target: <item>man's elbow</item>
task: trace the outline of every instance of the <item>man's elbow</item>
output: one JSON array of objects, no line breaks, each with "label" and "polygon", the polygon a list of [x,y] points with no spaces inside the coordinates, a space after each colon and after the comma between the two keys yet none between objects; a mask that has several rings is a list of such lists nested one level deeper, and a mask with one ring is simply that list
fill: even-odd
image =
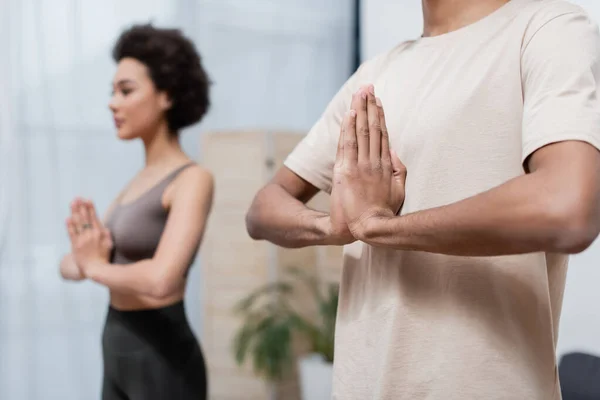
[{"label": "man's elbow", "polygon": [[255,216],[253,214],[251,209],[246,215],[245,219],[246,229],[249,236],[254,240],[260,240],[261,238],[260,234],[260,230],[258,226],[258,222]]},{"label": "man's elbow", "polygon": [[568,254],[577,254],[582,252],[589,248],[599,235],[600,231],[600,216],[598,211],[588,209],[580,204],[574,205],[560,215],[555,242],[555,247],[557,252]]},{"label": "man's elbow", "polygon": [[260,240],[264,239],[262,234],[261,223],[261,213],[259,204],[260,202],[260,198],[259,200],[260,192],[253,202],[246,214],[245,219],[245,223],[247,232],[250,237],[254,240]]}]

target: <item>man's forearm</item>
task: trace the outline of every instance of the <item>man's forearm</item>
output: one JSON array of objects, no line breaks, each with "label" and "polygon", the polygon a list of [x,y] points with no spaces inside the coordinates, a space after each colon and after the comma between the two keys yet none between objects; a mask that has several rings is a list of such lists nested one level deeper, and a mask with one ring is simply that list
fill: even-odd
[{"label": "man's forearm", "polygon": [[246,217],[246,225],[251,238],[258,240],[266,240],[282,247],[291,248],[298,248],[317,245],[326,245],[335,244],[329,229],[329,218],[328,214],[310,209],[300,201],[291,196],[282,188],[275,184],[270,184],[264,188],[255,200]]},{"label": "man's forearm", "polygon": [[586,221],[588,216],[578,214],[577,200],[571,194],[556,196],[558,188],[547,187],[538,177],[526,175],[514,179],[502,185],[483,193],[449,205],[417,212],[398,217],[374,217],[366,220],[359,239],[373,245],[408,250],[467,256],[486,256],[531,253],[540,251],[574,253],[584,250],[597,235]]}]

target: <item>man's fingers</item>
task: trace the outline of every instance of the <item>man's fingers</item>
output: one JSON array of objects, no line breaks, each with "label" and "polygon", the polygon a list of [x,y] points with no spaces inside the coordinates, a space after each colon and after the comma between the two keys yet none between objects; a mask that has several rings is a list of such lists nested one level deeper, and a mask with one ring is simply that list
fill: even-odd
[{"label": "man's fingers", "polygon": [[358,150],[358,161],[362,163],[368,163],[370,155],[369,146],[369,123],[367,111],[367,107],[368,87],[361,87],[354,97],[353,103],[354,105],[353,109],[356,111],[356,131]]},{"label": "man's fingers", "polygon": [[382,141],[379,108],[376,103],[376,98],[374,92],[374,88],[371,84],[369,88],[369,92],[367,100],[367,109],[369,133],[369,144],[371,165],[376,166],[381,166],[381,145]]},{"label": "man's fingers", "polygon": [[344,147],[343,152],[344,166],[349,168],[357,164],[358,158],[357,130],[356,126],[357,112],[354,110],[350,110],[347,115],[347,124],[346,128],[344,132]]},{"label": "man's fingers", "polygon": [[385,115],[381,100],[380,98],[376,98],[376,101],[381,132],[381,157],[384,164],[390,162],[390,150],[389,137],[385,117]]},{"label": "man's fingers", "polygon": [[346,113],[342,119],[340,126],[340,133],[338,141],[336,156],[335,165],[339,167],[339,166],[343,165],[344,151],[344,138],[345,132],[347,125],[347,117],[348,113]]}]

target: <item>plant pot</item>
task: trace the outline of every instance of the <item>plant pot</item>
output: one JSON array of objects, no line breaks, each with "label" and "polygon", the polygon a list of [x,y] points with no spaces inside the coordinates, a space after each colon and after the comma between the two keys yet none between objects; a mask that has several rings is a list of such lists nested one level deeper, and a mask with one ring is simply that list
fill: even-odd
[{"label": "plant pot", "polygon": [[310,354],[303,357],[298,361],[301,395],[301,400],[331,400],[332,391],[333,365],[325,360],[320,354]]}]

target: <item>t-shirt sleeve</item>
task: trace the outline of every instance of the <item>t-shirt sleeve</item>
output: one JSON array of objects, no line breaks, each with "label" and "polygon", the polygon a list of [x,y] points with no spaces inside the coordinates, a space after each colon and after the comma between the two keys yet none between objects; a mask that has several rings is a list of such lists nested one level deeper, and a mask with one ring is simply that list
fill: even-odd
[{"label": "t-shirt sleeve", "polygon": [[526,160],[536,150],[548,144],[569,140],[584,141],[600,149],[600,102],[598,95],[600,76],[600,36],[597,27],[583,11],[579,10],[561,14],[548,19],[525,37],[521,59],[524,106],[522,133],[522,161]]},{"label": "t-shirt sleeve", "polygon": [[329,103],[324,112],[307,134],[288,156],[284,162],[285,166],[302,178],[321,190],[330,194],[331,190],[333,169],[342,120],[344,115],[350,108],[353,93],[367,82],[363,81],[365,77],[365,70],[370,62],[365,62],[357,70],[345,83]]}]

